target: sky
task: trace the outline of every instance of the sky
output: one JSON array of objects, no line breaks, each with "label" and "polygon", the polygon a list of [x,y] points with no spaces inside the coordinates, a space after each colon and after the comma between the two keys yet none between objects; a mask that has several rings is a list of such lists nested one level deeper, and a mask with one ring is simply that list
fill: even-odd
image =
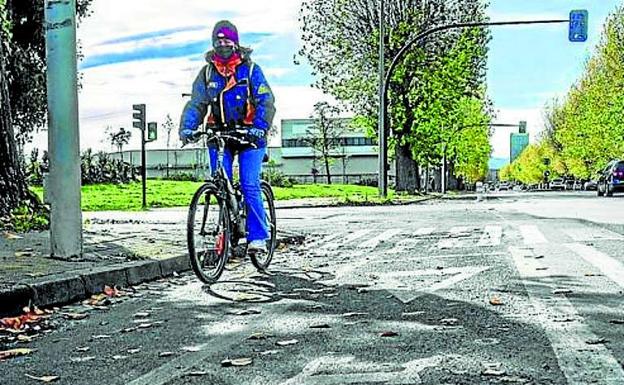
[{"label": "sky", "polygon": [[[190,92],[192,82],[204,63],[203,54],[209,47],[212,27],[217,20],[228,19],[237,24],[243,45],[254,48],[253,60],[262,67],[275,94],[277,111],[275,123],[279,128],[280,119],[309,117],[316,102],[333,98],[310,86],[314,79],[307,64],[294,65],[293,57],[301,46],[298,17],[301,0],[242,0],[227,2],[199,0],[93,0],[91,17],[82,21],[78,29],[78,37],[84,58],[78,66],[83,78],[79,98],[81,149],[112,150],[105,132],[108,125],[115,130],[123,127],[135,131],[127,149],[140,149],[139,134],[132,127],[132,104],[146,103],[148,121],[163,123],[169,113],[177,127],[185,101],[181,94]],[[545,104],[554,97],[563,97],[572,84],[581,76],[584,63],[599,41],[604,21],[621,0],[490,0],[489,15],[493,21],[540,19],[567,19],[570,9],[588,9],[590,16],[590,37],[587,43],[570,43],[567,39],[567,25],[519,27],[498,27],[493,29],[489,55],[487,87],[497,113],[496,123],[516,123],[521,120],[528,121],[529,132],[534,140],[543,128],[542,110]],[[509,129],[496,129],[492,139],[494,157],[509,157]],[[166,148],[166,135],[159,129],[159,141],[147,145],[153,149]],[[42,148],[47,147],[45,137],[40,135],[33,145]],[[177,145],[175,131],[172,135],[172,147]]]}]

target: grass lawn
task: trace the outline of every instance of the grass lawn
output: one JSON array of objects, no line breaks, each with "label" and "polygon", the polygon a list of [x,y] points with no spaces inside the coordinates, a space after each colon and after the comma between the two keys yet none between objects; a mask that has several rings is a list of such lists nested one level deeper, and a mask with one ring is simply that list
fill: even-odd
[{"label": "grass lawn", "polygon": [[[142,197],[141,192],[141,182],[124,185],[117,185],[107,184],[82,186],[82,207],[84,211],[105,211],[109,210],[132,211],[141,210]],[[298,185],[288,188],[273,187],[277,200],[288,200],[293,199],[331,197],[347,202],[379,201],[377,188],[351,185],[315,185]],[[200,182],[188,182],[153,180],[147,180],[147,196],[148,206],[154,208],[188,206],[194,193],[201,184]],[[40,187],[33,187],[33,191],[42,197],[44,190]]]}]

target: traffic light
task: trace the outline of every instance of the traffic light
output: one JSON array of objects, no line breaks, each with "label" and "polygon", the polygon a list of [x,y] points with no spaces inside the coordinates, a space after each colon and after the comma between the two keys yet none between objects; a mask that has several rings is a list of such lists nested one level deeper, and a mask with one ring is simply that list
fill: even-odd
[{"label": "traffic light", "polygon": [[523,134],[526,133],[527,129],[527,122],[525,121],[520,121],[519,124],[519,133]]},{"label": "traffic light", "polygon": [[573,10],[570,14],[569,41],[574,42],[583,42],[587,41],[588,35],[588,10]]},{"label": "traffic light", "polygon": [[146,126],[146,105],[144,104],[134,104],[133,107],[133,127],[138,129],[145,130]]},{"label": "traffic light", "polygon": [[157,140],[157,123],[155,122],[149,122],[148,125],[148,131],[147,138],[147,142],[151,142]]}]

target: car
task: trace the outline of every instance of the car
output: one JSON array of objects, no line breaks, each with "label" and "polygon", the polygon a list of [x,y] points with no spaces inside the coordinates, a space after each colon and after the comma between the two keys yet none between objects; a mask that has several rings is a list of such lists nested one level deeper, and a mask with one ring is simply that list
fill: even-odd
[{"label": "car", "polygon": [[624,191],[624,161],[620,160],[613,160],[607,164],[607,165],[600,173],[597,182],[597,195],[610,197],[616,192]]},{"label": "car", "polygon": [[502,181],[498,186],[498,191],[507,191],[511,189],[512,187],[511,183],[507,181]]},{"label": "car", "polygon": [[566,190],[567,187],[565,182],[563,178],[554,178],[550,183],[550,189],[553,190]]},{"label": "car", "polygon": [[597,188],[597,181],[595,180],[587,180],[583,185],[583,190],[588,191],[595,191]]}]

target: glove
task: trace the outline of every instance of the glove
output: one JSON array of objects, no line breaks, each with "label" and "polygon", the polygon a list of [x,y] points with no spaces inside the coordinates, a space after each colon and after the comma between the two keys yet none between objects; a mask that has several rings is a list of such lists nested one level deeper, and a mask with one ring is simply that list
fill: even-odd
[{"label": "glove", "polygon": [[190,129],[184,129],[179,132],[179,134],[180,140],[184,143],[182,144],[187,144],[192,141],[193,136],[195,131]]},{"label": "glove", "polygon": [[249,128],[247,134],[248,136],[250,141],[254,143],[260,139],[264,139],[266,135],[266,131],[262,129],[256,128]]}]

